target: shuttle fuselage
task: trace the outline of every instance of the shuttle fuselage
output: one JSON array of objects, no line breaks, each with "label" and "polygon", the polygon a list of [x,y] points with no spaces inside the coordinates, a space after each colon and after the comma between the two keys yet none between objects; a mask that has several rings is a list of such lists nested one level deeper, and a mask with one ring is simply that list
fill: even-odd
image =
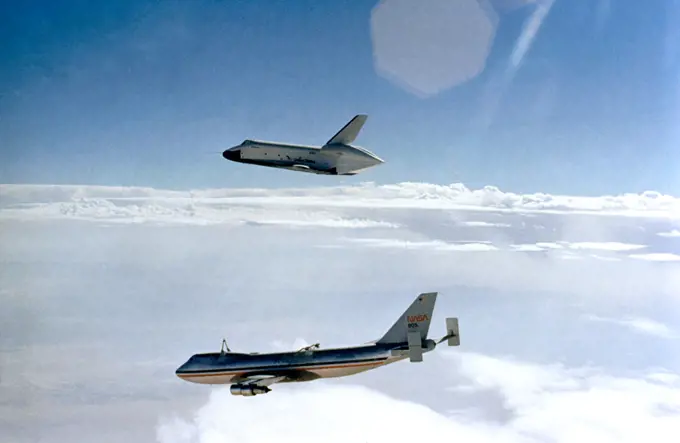
[{"label": "shuttle fuselage", "polygon": [[238,145],[223,151],[223,157],[234,162],[327,175],[354,175],[364,170],[385,162],[373,153],[361,147],[351,145],[367,118],[365,115],[357,115],[323,146],[312,146],[248,139]]}]

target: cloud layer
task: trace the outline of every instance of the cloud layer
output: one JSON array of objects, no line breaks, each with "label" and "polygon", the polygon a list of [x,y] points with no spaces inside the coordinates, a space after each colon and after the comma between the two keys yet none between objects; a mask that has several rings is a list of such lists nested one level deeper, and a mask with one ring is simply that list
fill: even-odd
[{"label": "cloud layer", "polygon": [[[677,434],[680,312],[680,242],[675,235],[674,198],[650,195],[607,197],[522,196],[489,188],[470,190],[463,187],[404,183],[396,185],[271,190],[253,189],[178,191],[132,188],[3,185],[0,189],[0,325],[0,426],[13,442],[90,440],[143,442],[276,441],[375,441],[417,438],[398,423],[419,423],[412,428],[420,440],[459,439],[469,441],[640,441],[642,434],[661,442]],[[223,336],[234,350],[261,352],[297,348],[308,340],[326,347],[368,342],[386,331],[418,291],[440,291],[431,334],[443,333],[445,315],[461,318],[462,347],[428,354],[423,364],[401,363],[345,379],[276,387],[273,393],[252,399],[233,397],[225,390],[187,384],[174,376],[174,369],[193,353],[217,350]]]},{"label": "cloud layer", "polygon": [[658,442],[674,442],[680,430],[680,376],[667,373],[649,373],[637,378],[609,376],[594,368],[570,369],[558,365],[544,366],[464,352],[459,352],[431,358],[444,358],[455,373],[456,386],[438,389],[437,395],[465,397],[470,407],[439,412],[410,401],[395,398],[365,387],[353,385],[338,386],[324,382],[315,382],[304,387],[276,387],[275,395],[244,400],[231,396],[225,387],[213,390],[207,403],[197,411],[193,419],[163,417],[156,432],[160,443],[193,443],[215,441],[253,443],[276,441],[284,442],[413,441],[415,435],[422,441],[453,439],[469,442],[562,442],[595,441],[604,443],[639,442],[648,439]]},{"label": "cloud layer", "polygon": [[647,334],[663,338],[670,338],[668,339],[680,338],[680,336],[672,330],[666,325],[650,319],[629,317],[620,319],[608,318],[592,315],[588,317],[591,321],[596,321],[610,323],[625,327],[641,333]]},{"label": "cloud layer", "polygon": [[[303,228],[372,229],[403,228],[409,230],[409,222],[416,214],[415,210],[426,210],[448,215],[447,225],[468,229],[484,237],[490,234],[473,229],[494,229],[496,242],[467,239],[452,243],[442,239],[387,238],[383,237],[356,239],[354,246],[369,247],[427,249],[441,251],[492,251],[547,252],[564,259],[587,258],[605,260],[617,260],[623,257],[654,262],[680,262],[677,250],[654,250],[647,244],[612,241],[603,236],[601,241],[588,241],[595,233],[582,234],[571,241],[552,234],[559,226],[546,226],[546,222],[554,225],[557,215],[577,217],[611,217],[652,220],[658,227],[657,238],[674,239],[676,230],[662,230],[675,226],[680,215],[680,199],[651,192],[634,195],[595,197],[552,196],[545,194],[519,195],[488,186],[478,190],[471,190],[461,184],[443,186],[420,183],[406,183],[378,186],[370,183],[359,186],[300,189],[223,189],[180,191],[117,187],[79,186],[5,185],[0,188],[0,220],[73,220],[128,224],[153,223],[157,225],[222,225],[283,226]],[[541,230],[539,241],[533,243],[519,242],[524,236],[517,233]],[[499,235],[507,236],[501,243]]]},{"label": "cloud layer", "polygon": [[124,215],[153,217],[192,218],[203,216],[208,220],[214,220],[212,211],[219,211],[226,204],[238,205],[277,204],[291,206],[412,208],[431,209],[484,210],[527,212],[572,213],[650,217],[680,220],[680,198],[649,191],[640,194],[594,197],[549,195],[544,193],[520,194],[502,191],[490,185],[474,191],[459,183],[447,186],[423,183],[405,182],[393,185],[377,185],[369,182],[359,186],[277,189],[221,189],[182,191],[160,190],[150,188],[61,185],[3,185],[0,189],[0,202],[5,216],[18,216],[25,213],[34,216],[54,217],[61,215],[119,218]]}]

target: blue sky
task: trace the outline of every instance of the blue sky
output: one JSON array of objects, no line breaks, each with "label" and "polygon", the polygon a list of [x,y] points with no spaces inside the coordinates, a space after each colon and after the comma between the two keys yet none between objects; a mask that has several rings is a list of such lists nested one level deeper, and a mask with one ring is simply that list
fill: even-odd
[{"label": "blue sky", "polygon": [[[37,1],[2,4],[0,16],[0,183],[62,183],[151,186],[172,188],[310,186],[374,182],[422,181],[445,184],[461,181],[472,187],[491,185],[518,192],[600,194],[656,190],[677,195],[679,182],[680,58],[680,2],[556,1],[507,87],[500,94],[497,86],[507,71],[510,55],[534,6],[509,10],[509,0],[493,0],[500,17],[485,70],[472,80],[429,97],[419,97],[380,75],[375,69],[370,24],[375,1],[140,1],[113,2]],[[353,115],[368,112],[369,119],[357,142],[388,160],[386,164],[350,179],[299,174],[229,163],[218,153],[248,137],[317,144],[323,143]],[[487,97],[497,97],[498,105],[492,114]],[[450,60],[451,53],[440,56],[443,64]]]}]

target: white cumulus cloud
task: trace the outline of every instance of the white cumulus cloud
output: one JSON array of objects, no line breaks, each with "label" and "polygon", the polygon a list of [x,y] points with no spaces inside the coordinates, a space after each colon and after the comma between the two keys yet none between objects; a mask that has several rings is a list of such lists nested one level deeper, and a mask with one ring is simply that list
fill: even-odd
[{"label": "white cumulus cloud", "polygon": [[353,243],[368,247],[379,248],[397,248],[423,250],[442,251],[465,251],[472,252],[495,251],[496,247],[487,243],[475,242],[455,244],[438,241],[416,241],[392,239],[387,238],[383,239],[367,238],[347,239]]},{"label": "white cumulus cloud", "polygon": [[483,221],[464,221],[459,223],[464,226],[477,227],[511,227],[511,225],[506,223],[495,223]]},{"label": "white cumulus cloud", "polygon": [[619,242],[575,242],[573,243],[567,243],[566,246],[572,249],[600,250],[607,251],[627,251],[632,250],[641,249],[646,247],[646,245],[628,244]]},{"label": "white cumulus cloud", "polygon": [[629,257],[636,259],[655,262],[675,262],[680,261],[680,255],[672,253],[650,253],[648,254],[631,254]]},{"label": "white cumulus cloud", "polygon": [[[466,396],[475,404],[474,410],[464,408],[441,412],[407,400],[393,397],[362,386],[313,382],[306,385],[280,386],[265,396],[249,398],[234,397],[224,388],[213,389],[207,403],[196,411],[193,418],[162,418],[157,428],[157,438],[160,443],[199,443],[215,441],[253,443],[276,441],[285,442],[412,441],[415,432],[422,441],[459,440],[474,442],[497,442],[520,443],[592,441],[603,442],[641,442],[646,438],[659,442],[674,442],[680,430],[680,384],[675,374],[647,374],[637,378],[615,377],[594,368],[566,368],[560,365],[541,365],[463,352],[446,356],[460,383],[457,388],[439,390],[438,395]],[[507,410],[502,419],[497,415],[499,406]],[[402,383],[419,383],[416,378]],[[494,393],[495,397],[485,397],[484,393]]]},{"label": "white cumulus cloud", "polygon": [[637,332],[651,335],[663,338],[676,338],[677,334],[668,326],[660,322],[651,319],[638,317],[628,317],[619,319],[590,315],[588,319],[595,321],[610,323],[625,327]]},{"label": "white cumulus cloud", "polygon": [[[148,442],[156,431],[158,441],[301,441],[373,441],[413,439],[394,423],[420,421],[414,429],[428,428],[426,438],[513,442],[639,441],[642,434],[660,441],[676,432],[678,367],[676,329],[680,289],[679,246],[673,237],[656,235],[673,229],[677,199],[652,193],[613,197],[583,197],[514,194],[489,187],[473,190],[461,185],[442,186],[419,183],[286,189],[216,189],[180,191],[125,187],[0,185],[0,312],[2,361],[0,391],[0,427],[11,442],[82,440]],[[421,364],[400,363],[353,377],[305,384],[276,386],[272,393],[250,399],[182,381],[173,371],[193,353],[216,351],[223,336],[235,352],[299,349],[308,337],[326,347],[364,343],[382,335],[419,291],[440,291],[431,335],[443,334],[445,316],[460,317],[462,346],[452,352],[437,350]],[[582,318],[584,311],[619,321],[610,328]]]},{"label": "white cumulus cloud", "polygon": [[30,217],[85,217],[100,219],[106,216],[115,219],[123,215],[145,217],[188,218],[201,217],[214,221],[216,210],[220,213],[236,205],[263,205],[267,204],[323,207],[452,209],[505,212],[544,213],[572,213],[680,219],[680,198],[649,191],[639,194],[624,194],[617,196],[587,197],[541,194],[517,194],[489,186],[473,190],[460,183],[447,186],[423,183],[404,182],[392,185],[377,185],[369,182],[356,186],[342,186],[314,188],[252,189],[214,189],[183,191],[158,190],[151,188],[62,185],[3,185],[0,189],[0,216],[7,218]]}]

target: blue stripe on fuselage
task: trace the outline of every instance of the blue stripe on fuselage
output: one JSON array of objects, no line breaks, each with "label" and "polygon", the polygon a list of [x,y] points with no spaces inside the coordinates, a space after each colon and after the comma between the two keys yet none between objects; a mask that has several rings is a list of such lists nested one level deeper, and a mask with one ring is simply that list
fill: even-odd
[{"label": "blue stripe on fuselage", "polygon": [[387,360],[389,349],[369,346],[363,348],[325,349],[308,352],[269,353],[265,354],[219,353],[196,354],[178,369],[177,373],[187,374],[198,373],[232,371],[289,370],[289,369],[322,367],[326,366],[352,364],[379,362]]}]

